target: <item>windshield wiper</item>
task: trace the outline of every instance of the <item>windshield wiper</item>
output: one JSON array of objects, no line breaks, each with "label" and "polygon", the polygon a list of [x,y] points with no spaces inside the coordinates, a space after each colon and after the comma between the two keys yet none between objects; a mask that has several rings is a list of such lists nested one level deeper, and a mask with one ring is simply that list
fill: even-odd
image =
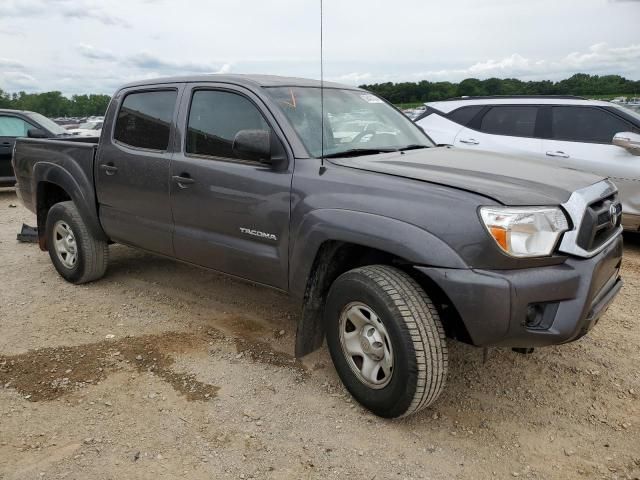
[{"label": "windshield wiper", "polygon": [[417,149],[430,148],[429,146],[418,144],[412,144],[398,149],[395,151],[402,151],[413,150]]},{"label": "windshield wiper", "polygon": [[355,148],[340,152],[332,153],[324,155],[324,158],[332,158],[351,157],[369,155],[393,152],[398,150],[390,148]]}]

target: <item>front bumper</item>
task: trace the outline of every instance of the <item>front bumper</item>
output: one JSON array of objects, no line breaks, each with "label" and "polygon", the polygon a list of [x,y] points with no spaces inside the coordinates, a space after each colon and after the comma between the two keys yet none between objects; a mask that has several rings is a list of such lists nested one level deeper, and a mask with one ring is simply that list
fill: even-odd
[{"label": "front bumper", "polygon": [[[474,345],[481,346],[535,347],[570,342],[584,335],[595,325],[622,287],[622,281],[619,275],[623,249],[621,235],[597,255],[589,259],[570,257],[561,265],[516,270],[460,270],[424,267],[415,267],[434,281],[447,295],[460,316]],[[529,321],[532,309],[538,312],[539,323]]]}]

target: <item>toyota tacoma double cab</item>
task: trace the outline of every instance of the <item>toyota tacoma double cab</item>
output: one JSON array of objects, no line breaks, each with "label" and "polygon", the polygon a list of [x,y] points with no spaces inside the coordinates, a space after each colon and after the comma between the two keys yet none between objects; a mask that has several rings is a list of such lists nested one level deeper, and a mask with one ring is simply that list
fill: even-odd
[{"label": "toyota tacoma double cab", "polygon": [[110,243],[121,243],[278,289],[301,301],[295,351],[299,358],[321,347],[325,338],[338,374],[351,394],[368,409],[383,417],[407,416],[433,403],[445,388],[448,366],[447,336],[480,347],[534,347],[566,343],[582,337],[594,326],[622,287],[619,271],[622,257],[621,212],[616,187],[602,176],[549,167],[505,155],[435,146],[422,130],[384,100],[364,90],[332,83],[270,76],[216,75],[147,80],[122,87],[111,100],[99,141],[72,142],[61,139],[18,139],[13,159],[21,201],[36,214],[40,249],[47,251],[56,270],[67,281],[81,285],[106,275]]}]

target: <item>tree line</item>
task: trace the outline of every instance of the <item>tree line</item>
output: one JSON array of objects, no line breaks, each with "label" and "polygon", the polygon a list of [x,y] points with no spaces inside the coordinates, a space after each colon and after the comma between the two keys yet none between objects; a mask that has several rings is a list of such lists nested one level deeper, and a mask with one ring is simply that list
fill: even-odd
[{"label": "tree line", "polygon": [[543,80],[539,81],[524,81],[513,78],[500,79],[492,78],[481,80],[474,78],[465,79],[458,83],[446,82],[432,82],[428,81],[393,83],[389,82],[364,85],[360,87],[375,93],[395,104],[433,101],[462,96],[509,95],[573,95],[589,97],[593,96],[640,95],[640,81],[629,80],[619,75],[610,75],[602,76],[579,73],[560,81]]},{"label": "tree line", "polygon": [[90,94],[88,95],[73,95],[70,99],[57,91],[41,93],[30,93],[22,92],[9,94],[0,90],[0,108],[34,111],[42,114],[48,117],[84,117],[96,115],[104,115],[111,97],[107,95]]}]

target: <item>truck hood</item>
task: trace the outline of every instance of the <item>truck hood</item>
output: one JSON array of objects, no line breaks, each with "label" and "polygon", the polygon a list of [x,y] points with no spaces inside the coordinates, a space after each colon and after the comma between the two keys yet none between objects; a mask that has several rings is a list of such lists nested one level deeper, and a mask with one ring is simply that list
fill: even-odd
[{"label": "truck hood", "polygon": [[429,182],[461,189],[486,196],[506,205],[556,205],[566,202],[574,191],[601,181],[602,177],[574,170],[543,165],[525,156],[519,157],[490,152],[465,150],[448,147],[435,147],[431,148],[349,158],[332,158],[330,162],[346,167]]}]

